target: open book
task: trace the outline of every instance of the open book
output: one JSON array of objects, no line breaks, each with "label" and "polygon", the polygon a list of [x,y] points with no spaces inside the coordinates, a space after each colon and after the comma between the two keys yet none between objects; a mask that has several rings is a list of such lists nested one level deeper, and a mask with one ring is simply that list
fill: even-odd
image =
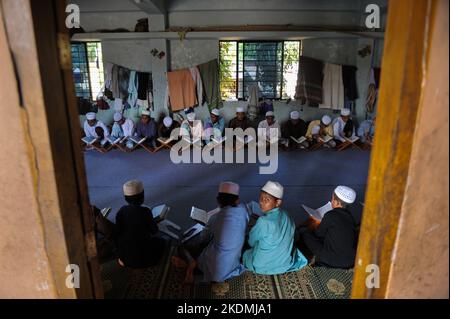
[{"label": "open book", "polygon": [[165,204],[161,204],[153,207],[151,209],[153,217],[155,218],[159,217],[160,220],[166,219],[167,216],[169,211],[170,211],[170,207],[169,206]]},{"label": "open book", "polygon": [[86,136],[82,138],[82,141],[86,143],[87,145],[91,145],[97,141],[98,139],[99,138],[89,137]]},{"label": "open book", "polygon": [[353,143],[357,141],[358,139],[359,141],[359,137],[355,136],[350,138],[345,138],[346,141]]},{"label": "open book", "polygon": [[190,216],[192,219],[197,221],[205,225],[208,223],[209,219],[220,211],[220,208],[218,207],[212,210],[207,212],[207,211],[194,207],[192,207],[191,211]]},{"label": "open book", "polygon": [[259,217],[263,216],[263,214],[258,203],[254,201],[252,201],[250,202],[245,204],[246,206],[246,208],[250,216]]},{"label": "open book", "polygon": [[300,144],[307,140],[304,136],[302,136],[299,138],[298,139],[292,136],[289,137],[298,144]]},{"label": "open book", "polygon": [[226,141],[227,137],[225,135],[224,137],[220,136],[221,137],[214,137],[213,136],[212,141],[217,144],[221,144],[222,142]]},{"label": "open book", "polygon": [[183,238],[181,242],[183,243],[189,240],[204,230],[205,226],[202,225],[198,223],[196,224],[183,233]]},{"label": "open book", "polygon": [[315,209],[313,209],[304,205],[302,205],[302,206],[309,215],[314,218],[320,221],[321,221],[324,215],[328,212],[332,210],[331,202],[328,202],[323,206],[319,208]]},{"label": "open book", "polygon": [[172,137],[167,138],[159,137],[157,139],[160,143],[165,144],[167,144],[174,140]]},{"label": "open book", "polygon": [[236,136],[236,141],[237,139],[240,143],[244,144],[248,144],[255,139],[250,135],[245,135],[243,139],[241,136]]},{"label": "open book", "polygon": [[201,140],[201,138],[199,137],[197,137],[191,140],[192,139],[186,136],[183,136],[183,140],[190,144],[192,144],[192,145],[200,142]]},{"label": "open book", "polygon": [[123,141],[126,138],[124,137],[119,137],[115,139],[111,136],[108,136],[107,139],[110,143],[114,145],[119,143]]},{"label": "open book", "polygon": [[108,208],[103,208],[101,211],[101,213],[106,219],[110,213],[111,213],[112,209],[111,207],[106,207]]},{"label": "open book", "polygon": [[135,143],[137,144],[141,144],[143,142],[147,139],[147,137],[131,136],[129,136],[128,139],[129,139]]},{"label": "open book", "polygon": [[327,135],[323,137],[319,137],[319,140],[325,143],[327,143],[333,139],[334,138],[328,135]]}]

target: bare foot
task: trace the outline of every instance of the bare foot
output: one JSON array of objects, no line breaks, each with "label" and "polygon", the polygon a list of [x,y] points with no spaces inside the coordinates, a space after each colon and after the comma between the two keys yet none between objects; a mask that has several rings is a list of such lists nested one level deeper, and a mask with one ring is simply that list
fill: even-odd
[{"label": "bare foot", "polygon": [[188,265],[183,259],[176,256],[172,256],[171,259],[172,264],[177,268],[187,268],[188,266]]}]

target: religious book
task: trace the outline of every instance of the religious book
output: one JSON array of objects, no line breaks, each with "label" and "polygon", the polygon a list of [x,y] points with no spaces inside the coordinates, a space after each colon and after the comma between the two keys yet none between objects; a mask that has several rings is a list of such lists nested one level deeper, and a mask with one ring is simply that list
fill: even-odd
[{"label": "religious book", "polygon": [[252,216],[258,218],[264,215],[260,208],[260,206],[257,202],[253,201],[250,202],[245,204],[247,211],[251,217]]},{"label": "religious book", "polygon": [[191,140],[192,139],[186,136],[183,136],[183,140],[184,140],[188,143],[192,145],[200,142],[201,140],[201,138],[199,137],[197,137]]},{"label": "religious book", "polygon": [[116,145],[114,144],[119,144],[121,142],[126,138],[124,137],[119,137],[115,139],[111,136],[108,136],[107,139],[111,144]]},{"label": "religious book", "polygon": [[302,206],[307,213],[312,217],[320,221],[324,218],[323,217],[325,214],[333,209],[331,203],[332,202],[327,202],[325,205],[319,208],[315,209],[313,209],[304,205],[302,205]]},{"label": "religious book", "polygon": [[192,219],[197,221],[205,225],[207,224],[211,217],[218,213],[220,210],[220,208],[218,207],[212,210],[207,212],[207,211],[197,208],[193,206],[191,210],[190,216]]},{"label": "religious book", "polygon": [[101,213],[106,219],[110,213],[111,213],[112,209],[111,207],[106,207],[108,208],[103,208],[101,211]]},{"label": "religious book", "polygon": [[205,227],[199,223],[196,224],[187,230],[183,233],[183,238],[181,242],[183,243],[189,240],[203,231]]},{"label": "religious book", "polygon": [[346,141],[353,143],[357,141],[358,139],[359,141],[359,137],[355,136],[350,138],[345,138]]},{"label": "religious book", "polygon": [[85,136],[87,137],[83,137],[82,140],[84,142],[88,145],[91,145],[95,143],[98,139],[99,138],[89,137]]},{"label": "religious book", "polygon": [[327,135],[323,137],[319,137],[319,140],[323,142],[323,143],[327,143],[333,139],[334,138],[328,135]]},{"label": "religious book", "polygon": [[300,144],[307,140],[304,136],[302,136],[299,138],[298,139],[292,136],[289,137],[298,144]]},{"label": "religious book", "polygon": [[213,137],[212,140],[214,143],[219,144],[224,143],[222,142],[226,141],[227,137],[225,136],[222,136],[218,137]]},{"label": "religious book", "polygon": [[160,143],[165,144],[167,144],[174,140],[172,137],[167,138],[159,137],[157,139]]},{"label": "religious book", "polygon": [[236,141],[237,139],[240,143],[244,144],[248,144],[255,139],[250,135],[245,135],[243,139],[241,136],[236,136]]},{"label": "religious book", "polygon": [[162,205],[158,205],[151,208],[152,214],[154,218],[158,218],[157,217],[161,220],[167,219],[166,218],[170,210],[170,208],[169,206],[165,204],[160,204]]},{"label": "religious book", "polygon": [[147,137],[131,136],[129,136],[128,139],[129,139],[135,143],[137,144],[141,144],[143,142],[147,139]]}]

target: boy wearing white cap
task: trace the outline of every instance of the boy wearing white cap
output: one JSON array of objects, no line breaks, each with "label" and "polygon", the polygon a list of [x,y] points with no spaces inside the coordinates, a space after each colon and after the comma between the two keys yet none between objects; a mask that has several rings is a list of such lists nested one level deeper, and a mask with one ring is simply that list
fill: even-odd
[{"label": "boy wearing white cap", "polygon": [[155,236],[158,231],[157,224],[153,217],[151,210],[147,207],[142,206],[144,199],[144,191],[143,182],[136,180],[127,181],[123,186],[123,193],[128,205],[123,206],[118,212],[116,216],[116,225],[114,235],[117,247],[118,260],[120,265],[132,268],[146,268],[157,264],[162,256],[165,247],[164,240]]},{"label": "boy wearing white cap", "polygon": [[181,125],[180,134],[183,136],[189,137],[191,140],[202,139],[203,129],[202,121],[196,118],[196,114],[192,111],[188,113],[187,112],[186,118]]},{"label": "boy wearing white cap", "polygon": [[225,125],[223,117],[220,116],[220,112],[219,109],[215,108],[211,110],[209,119],[205,120],[204,126],[205,132],[205,140],[207,144],[210,140],[211,136],[213,136],[219,139],[222,135],[223,136]]},{"label": "boy wearing white cap", "polygon": [[193,273],[196,266],[203,274],[203,282],[222,282],[233,277],[240,275],[245,269],[240,261],[242,249],[245,241],[245,236],[248,220],[248,215],[247,211],[243,205],[239,203],[239,185],[232,182],[222,182],[219,187],[217,199],[220,211],[209,219],[207,227],[210,236],[201,246],[200,252],[188,251],[187,247],[183,248],[181,252],[185,259],[176,256],[172,257],[173,264],[178,267],[186,268],[186,273],[185,282],[192,283],[194,278]]},{"label": "boy wearing white cap", "polygon": [[267,111],[265,115],[265,120],[261,121],[258,126],[258,131],[262,128],[265,132],[266,141],[269,142],[273,139],[281,137],[280,136],[279,129],[279,125],[277,121],[275,120],[275,116],[273,111]]},{"label": "boy wearing white cap", "polygon": [[[333,131],[332,120],[329,115],[325,115],[319,120],[315,120],[310,122],[306,135],[306,138],[313,144],[317,143],[320,139],[327,138],[333,138],[334,134]],[[332,139],[322,145],[326,146],[324,147],[333,148],[336,146],[336,142]]]},{"label": "boy wearing white cap", "polygon": [[[122,113],[118,112],[117,112],[115,113],[114,114],[114,123],[112,129],[111,135],[113,139],[117,139],[121,137],[126,137],[128,138],[134,135],[134,123],[131,119],[127,119],[123,117]],[[126,140],[126,145],[129,149],[133,148],[133,143],[130,139]]]},{"label": "boy wearing white cap", "polygon": [[138,122],[136,126],[136,130],[135,134],[138,138],[142,138],[146,137],[145,144],[150,146],[151,147],[156,147],[155,141],[157,137],[157,130],[155,121],[151,118],[151,113],[147,110],[143,110],[141,114],[141,118],[139,122]]},{"label": "boy wearing white cap", "polygon": [[96,132],[96,127],[101,127],[103,130],[104,137],[106,137],[109,135],[109,131],[103,122],[100,121],[96,119],[96,113],[92,112],[90,112],[86,114],[86,119],[83,126],[85,135],[86,137],[94,139],[95,138],[99,138],[98,134]]},{"label": "boy wearing white cap", "polygon": [[249,126],[250,128],[250,123],[247,118],[243,107],[237,107],[236,112],[236,117],[230,120],[228,127],[233,129],[240,128],[245,131]]},{"label": "boy wearing white cap", "polygon": [[307,126],[304,120],[300,118],[300,115],[298,111],[292,111],[290,114],[290,119],[283,124],[281,128],[281,132],[284,144],[291,149],[297,146],[301,148],[308,148],[309,146],[308,141],[304,141],[298,145],[295,141],[291,140],[291,137],[298,139],[305,136],[307,132]]},{"label": "boy wearing white cap", "polygon": [[353,267],[356,253],[359,226],[354,217],[347,208],[356,200],[356,192],[348,186],[338,186],[334,191],[331,200],[332,210],[326,213],[320,222],[313,220],[310,224],[309,229],[299,230],[299,240],[296,244],[304,254],[310,258],[314,255],[316,264],[335,268],[342,268],[347,269]]},{"label": "boy wearing white cap", "polygon": [[172,130],[180,126],[179,122],[175,120],[174,120],[169,116],[165,116],[162,121],[163,122],[159,123],[158,130],[158,137],[160,137],[166,139],[170,138]]},{"label": "boy wearing white cap", "polygon": [[276,182],[268,181],[261,190],[259,200],[261,211],[265,214],[259,218],[249,233],[248,243],[251,248],[243,253],[243,261],[245,268],[255,273],[268,275],[277,274],[298,270],[306,265],[307,261],[300,251],[294,247],[294,239],[295,225],[286,211],[280,208],[282,203],[283,191],[283,186]]},{"label": "boy wearing white cap", "polygon": [[334,138],[338,144],[345,142],[345,138],[349,138],[351,139],[355,137],[355,128],[352,120],[350,116],[351,112],[349,108],[345,108],[341,110],[341,115],[333,121],[333,132]]}]

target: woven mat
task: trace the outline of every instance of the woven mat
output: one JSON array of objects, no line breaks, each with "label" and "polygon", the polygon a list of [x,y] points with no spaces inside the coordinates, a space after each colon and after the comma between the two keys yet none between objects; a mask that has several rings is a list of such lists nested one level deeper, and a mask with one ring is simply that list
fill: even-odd
[{"label": "woven mat", "polygon": [[199,283],[200,278],[196,278],[198,283],[191,285],[183,285],[184,272],[174,267],[170,262],[170,258],[174,252],[173,246],[166,253],[161,263],[157,266],[138,271],[131,270],[119,267],[116,262],[112,261],[102,265],[102,277],[104,284],[106,298],[151,299],[265,299],[345,299],[350,297],[353,270],[332,269],[324,267],[313,267],[307,266],[298,271],[275,276],[262,275],[246,272],[221,284],[212,285]]}]

